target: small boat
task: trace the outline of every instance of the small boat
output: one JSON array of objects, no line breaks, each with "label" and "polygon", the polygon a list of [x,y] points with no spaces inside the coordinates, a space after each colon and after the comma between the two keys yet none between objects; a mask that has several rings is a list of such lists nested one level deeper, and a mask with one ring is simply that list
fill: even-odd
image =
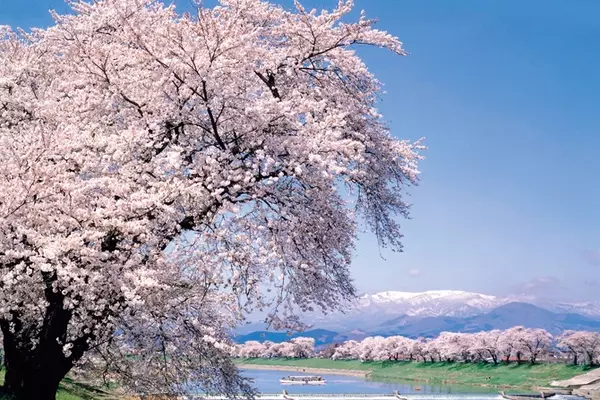
[{"label": "small boat", "polygon": [[319,376],[288,376],[279,380],[282,385],[322,385],[326,384],[326,380]]},{"label": "small boat", "polygon": [[536,400],[549,398],[555,396],[555,393],[550,392],[544,393],[546,392],[540,392],[540,394],[505,394],[506,393],[502,391],[498,393],[504,398],[508,400]]}]

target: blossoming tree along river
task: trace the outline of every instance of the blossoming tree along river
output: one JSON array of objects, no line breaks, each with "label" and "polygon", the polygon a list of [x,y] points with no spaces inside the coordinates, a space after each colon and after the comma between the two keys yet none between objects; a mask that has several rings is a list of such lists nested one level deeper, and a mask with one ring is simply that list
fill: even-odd
[{"label": "blossoming tree along river", "polygon": [[0,321],[4,342],[6,374],[4,390],[21,399],[52,399],[62,377],[84,360],[136,391],[177,391],[181,382],[196,382],[207,390],[229,394],[252,391],[228,358],[230,346],[226,331],[252,310],[267,310],[269,322],[282,326],[295,324],[295,310],[334,309],[355,294],[348,270],[357,222],[364,219],[382,244],[400,250],[400,229],[394,217],[408,214],[402,194],[406,186],[416,183],[420,144],[393,139],[374,107],[380,86],[350,46],[368,44],[404,54],[398,39],[377,29],[363,16],[355,23],[339,22],[353,8],[351,0],[341,1],[333,12],[305,11],[298,2],[293,12],[260,0],[222,0],[217,8],[201,8],[193,15],[178,16],[175,9],[150,0],[71,1],[74,15],[55,16],[54,26],[20,35],[3,26],[0,31]]},{"label": "blossoming tree along river", "polygon": [[299,337],[281,343],[248,341],[233,348],[232,356],[240,358],[330,358],[334,360],[350,360],[373,361],[397,360],[431,362],[453,362],[457,361],[472,362],[507,363],[513,361],[518,363],[527,362],[533,365],[543,360],[556,360],[550,353],[560,353],[565,362],[569,361],[575,365],[579,364],[594,366],[599,363],[600,343],[600,333],[585,331],[566,331],[555,337],[543,329],[516,326],[503,331],[496,330],[468,333],[442,332],[437,338],[420,338],[414,339],[401,336],[381,336],[367,337],[360,341],[353,340],[332,344],[318,352],[315,351],[315,338]]}]

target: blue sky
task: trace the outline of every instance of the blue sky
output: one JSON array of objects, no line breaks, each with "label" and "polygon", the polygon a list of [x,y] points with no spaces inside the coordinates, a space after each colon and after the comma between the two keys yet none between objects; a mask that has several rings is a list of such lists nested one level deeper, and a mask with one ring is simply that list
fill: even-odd
[{"label": "blue sky", "polygon": [[[411,55],[401,58],[377,49],[359,49],[370,68],[385,85],[387,93],[379,107],[397,137],[414,139],[426,136],[427,158],[422,164],[422,183],[412,190],[413,219],[404,223],[405,252],[398,254],[378,250],[375,240],[367,234],[361,238],[352,270],[360,291],[451,289],[467,290],[501,295],[526,291],[567,300],[600,300],[600,56],[598,41],[600,37],[600,3],[596,0],[495,0],[374,0],[356,0],[356,8],[380,20],[379,27],[398,35]],[[68,10],[62,0],[0,0],[0,23],[27,28],[51,24],[47,9]],[[337,0],[303,0],[306,7],[333,7]],[[175,1],[180,9],[189,8],[190,0]],[[289,7],[291,0],[280,0]]]}]

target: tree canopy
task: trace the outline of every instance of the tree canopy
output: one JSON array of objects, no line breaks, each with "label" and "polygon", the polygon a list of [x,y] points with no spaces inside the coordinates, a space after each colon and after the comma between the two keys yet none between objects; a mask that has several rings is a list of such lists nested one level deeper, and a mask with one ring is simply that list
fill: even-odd
[{"label": "tree canopy", "polygon": [[73,14],[54,15],[55,25],[27,33],[0,26],[0,314],[7,370],[5,390],[21,398],[53,398],[58,383],[73,366],[86,360],[137,392],[182,390],[181,383],[194,382],[207,390],[229,394],[252,392],[229,359],[228,331],[252,311],[266,310],[269,322],[281,327],[297,327],[297,311],[336,309],[356,293],[348,270],[359,221],[364,221],[382,245],[401,250],[401,231],[396,217],[409,215],[404,188],[417,182],[420,144],[394,139],[375,107],[381,86],[354,51],[352,45],[372,45],[404,55],[400,40],[378,29],[363,14],[357,22],[341,22],[352,9],[352,0],[340,1],[334,11],[289,10],[261,0],[222,0],[214,9],[199,6],[195,14],[179,15],[173,7],[151,0],[99,0],[71,2]]}]

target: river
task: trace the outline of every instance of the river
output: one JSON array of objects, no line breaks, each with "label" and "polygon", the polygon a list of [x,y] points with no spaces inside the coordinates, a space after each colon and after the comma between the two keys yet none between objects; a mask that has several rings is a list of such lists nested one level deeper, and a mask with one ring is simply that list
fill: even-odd
[{"label": "river", "polygon": [[[262,370],[244,369],[243,375],[253,379],[255,387],[263,394],[280,394],[284,388],[292,398],[294,394],[391,394],[396,390],[403,396],[407,396],[410,400],[424,400],[428,399],[441,400],[458,400],[462,399],[473,400],[491,400],[500,399],[496,389],[480,387],[437,385],[421,384],[413,382],[374,381],[363,377],[332,375],[322,375],[328,383],[323,386],[291,385],[281,385],[278,380],[287,375],[309,375],[304,373],[274,370]],[[573,396],[562,396],[556,395],[552,400],[572,400],[581,398]]]}]

